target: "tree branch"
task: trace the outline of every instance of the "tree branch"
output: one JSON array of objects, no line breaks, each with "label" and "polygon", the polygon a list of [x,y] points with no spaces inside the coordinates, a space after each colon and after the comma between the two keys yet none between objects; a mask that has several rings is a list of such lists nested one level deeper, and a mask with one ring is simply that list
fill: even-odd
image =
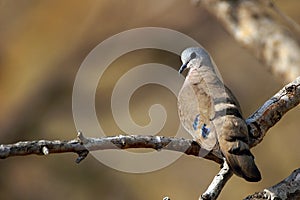
[{"label": "tree branch", "polygon": [[217,198],[225,185],[230,178],[231,178],[233,174],[228,165],[226,161],[225,160],[221,169],[217,175],[216,175],[206,191],[200,196],[199,200],[206,200],[217,199]]},{"label": "tree branch", "polygon": [[251,195],[250,195],[244,199],[247,200],[255,200],[268,199],[272,200],[279,199],[285,200],[283,199],[296,200],[300,199],[300,168],[298,168],[291,173],[291,175],[277,184],[269,188],[265,189],[264,190]]},{"label": "tree branch", "polygon": [[246,120],[249,129],[250,141],[250,147],[256,146],[256,145],[261,142],[267,131],[279,121],[283,116],[285,114],[290,110],[295,107],[300,103],[300,75],[292,82],[283,87],[283,88],[267,101],[255,112]]},{"label": "tree branch", "polygon": [[253,52],[255,56],[267,66],[276,76],[289,82],[293,80],[300,75],[300,48],[296,39],[293,38],[289,32],[280,25],[276,21],[264,8],[265,6],[258,0],[226,0],[228,1],[220,0],[198,0],[212,15],[216,16],[227,31],[235,40]]},{"label": "tree branch", "polygon": [[[13,144],[3,145],[5,144],[0,145],[0,158],[3,159],[14,156],[23,156],[32,154],[39,155],[46,155],[54,153],[63,153],[72,152],[77,153],[80,157],[75,161],[78,163],[85,158],[87,151],[111,149],[118,149],[141,148],[151,148],[157,150],[162,150],[160,149],[175,151],[184,153],[188,155],[193,155],[198,157],[201,146],[197,143],[192,140],[180,138],[176,138],[160,136],[148,136],[136,135],[126,136],[122,135],[109,137],[99,138],[86,138],[79,131],[77,139],[66,141],[55,140],[51,141],[47,140],[31,141],[26,141],[20,142]],[[213,154],[213,152],[209,152],[204,158],[215,161],[220,164],[224,161],[220,158]],[[85,156],[82,158],[83,154],[86,154]]]}]

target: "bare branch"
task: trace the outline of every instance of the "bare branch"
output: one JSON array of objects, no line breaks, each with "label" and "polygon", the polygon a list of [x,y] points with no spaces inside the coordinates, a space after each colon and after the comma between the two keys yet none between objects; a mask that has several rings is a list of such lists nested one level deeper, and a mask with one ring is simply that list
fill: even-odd
[{"label": "bare branch", "polygon": [[267,101],[255,112],[246,120],[246,122],[249,128],[250,136],[250,147],[256,146],[256,145],[261,142],[267,131],[279,121],[283,116],[286,113],[293,108],[297,106],[300,102],[300,76],[292,82],[288,84],[271,98]]},{"label": "bare branch", "polygon": [[282,18],[290,29],[298,33],[300,33],[300,25],[287,15],[280,10],[275,3],[274,0],[271,0],[267,1],[263,0],[262,2],[266,4],[267,4],[268,8],[269,7]]},{"label": "bare branch", "polygon": [[231,177],[233,174],[228,165],[226,161],[225,160],[221,169],[217,175],[214,178],[207,190],[200,196],[199,200],[214,200],[218,197],[226,183]]},{"label": "bare branch", "polygon": [[279,199],[285,200],[283,199],[295,200],[300,199],[300,168],[298,169],[293,171],[291,175],[277,184],[260,192],[256,192],[255,194],[249,195],[249,196],[244,199],[246,200],[253,200],[268,199],[272,200]]},{"label": "bare branch", "polygon": [[269,14],[259,0],[237,0],[233,1],[215,0],[201,0],[200,2],[212,15],[216,16],[230,34],[241,44],[252,51],[260,61],[270,68],[273,73],[278,77],[283,78],[288,82],[293,80],[300,75],[300,48],[296,40],[281,26]]},{"label": "bare branch", "polygon": [[[141,148],[151,148],[157,150],[161,150],[161,149],[181,152],[190,155],[199,156],[199,152],[201,148],[199,144],[191,140],[180,138],[176,138],[160,136],[146,136],[138,135],[126,136],[122,135],[110,137],[98,138],[85,138],[80,132],[78,135],[78,139],[67,141],[61,141],[57,140],[51,141],[47,140],[31,141],[17,142],[19,143],[4,145],[0,145],[0,158],[3,159],[13,156],[23,156],[32,154],[41,155],[46,155],[54,153],[61,153],[72,152],[77,153],[80,157],[75,161],[78,163],[86,157],[88,151],[102,150],[109,149],[118,149]],[[207,159],[212,160],[218,163],[223,163],[222,159],[213,154],[213,152],[209,152],[205,157]]]}]

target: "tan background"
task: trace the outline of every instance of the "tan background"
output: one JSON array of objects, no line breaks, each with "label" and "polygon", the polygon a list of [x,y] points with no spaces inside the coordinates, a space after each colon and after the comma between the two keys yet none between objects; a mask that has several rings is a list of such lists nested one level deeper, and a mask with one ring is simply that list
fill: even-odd
[{"label": "tan background", "polygon": [[[200,7],[194,7],[187,1],[174,0],[154,1],[137,0],[123,1],[94,0],[82,1],[25,1],[5,0],[0,3],[0,144],[12,143],[22,140],[55,139],[73,139],[77,135],[72,116],[72,88],[76,73],[87,54],[98,44],[107,38],[119,32],[133,28],[151,26],[170,28],[181,32],[193,38],[203,45],[213,56],[225,81],[240,100],[245,116],[249,116],[266,100],[283,86],[282,81],[273,77],[250,53],[237,44],[207,12]],[[187,199],[197,199],[208,185],[218,170],[218,165],[209,161],[188,156],[183,156],[171,166],[155,172],[144,174],[130,174],[119,172],[105,166],[89,155],[80,165],[75,164],[76,154],[58,154],[45,157],[32,156],[8,158],[0,161],[0,199],[153,199],[161,199],[165,196],[170,196],[172,200]],[[237,177],[231,179],[221,194],[220,199],[241,199],[247,195],[278,182],[300,166],[299,129],[300,111],[298,107],[288,113],[275,127],[270,130],[262,143],[253,150],[264,180],[258,183],[249,183]],[[121,133],[112,118],[109,99],[115,82],[124,72],[138,64],[153,62],[165,63],[178,69],[181,63],[178,57],[169,53],[151,50],[132,52],[119,59],[113,64],[99,84],[99,90],[105,92],[97,94],[96,103],[97,114],[102,116],[101,124],[109,136]],[[150,105],[157,102],[165,105],[169,116],[166,126],[159,135],[171,136],[177,128],[172,125],[178,123],[176,99],[168,90],[158,86],[145,86],[134,94],[130,107],[136,122],[141,125],[148,123],[147,111]],[[281,9],[296,21],[300,22],[299,1],[295,0],[276,1]]]}]

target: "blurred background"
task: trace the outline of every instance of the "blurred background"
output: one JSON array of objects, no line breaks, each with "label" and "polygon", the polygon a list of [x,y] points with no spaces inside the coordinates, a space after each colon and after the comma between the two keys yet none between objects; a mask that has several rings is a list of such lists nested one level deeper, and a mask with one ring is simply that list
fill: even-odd
[{"label": "blurred background", "polygon": [[[85,58],[94,47],[112,35],[129,29],[148,26],[169,28],[183,33],[193,38],[205,47],[213,57],[226,83],[232,90],[240,101],[245,118],[253,112],[284,85],[283,81],[276,78],[246,50],[232,39],[209,13],[201,7],[195,7],[188,1],[173,0],[153,1],[138,0],[122,1],[95,0],[79,1],[56,0],[52,1],[29,1],[1,0],[0,6],[0,144],[6,144],[26,140],[49,139],[69,140],[77,137],[72,115],[72,89],[77,71]],[[0,161],[0,199],[161,199],[168,195],[172,200],[187,199],[197,199],[209,184],[220,168],[215,162],[184,155],[173,164],[158,171],[142,174],[131,174],[117,171],[102,164],[90,155],[79,165],[75,163],[76,155],[71,153],[45,156],[37,156],[13,157]],[[262,143],[252,150],[263,177],[259,183],[249,183],[235,176],[228,182],[219,199],[239,199],[276,183],[289,175],[292,171],[300,166],[299,125],[300,109],[297,107],[284,116],[282,120],[268,132]],[[99,82],[96,98],[96,109],[100,124],[108,135],[116,135],[121,133],[113,119],[110,107],[110,98],[115,83],[122,74],[137,65],[152,62],[162,63],[170,66],[177,70],[181,64],[178,56],[168,52],[148,49],[131,52],[117,59],[109,68]],[[149,124],[148,109],[152,104],[157,103],[164,105],[168,113],[166,125],[158,135],[172,136],[178,128],[173,125],[178,123],[176,97],[165,88],[155,85],[147,85],[135,91],[130,103],[130,111],[137,124],[144,125]],[[296,21],[300,22],[299,1],[295,0],[275,1],[281,10]]]}]

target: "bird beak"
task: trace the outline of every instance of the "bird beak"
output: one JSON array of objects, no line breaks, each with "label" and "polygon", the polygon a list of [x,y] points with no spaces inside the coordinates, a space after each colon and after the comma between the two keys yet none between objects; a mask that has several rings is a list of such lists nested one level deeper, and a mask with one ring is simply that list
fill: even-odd
[{"label": "bird beak", "polygon": [[187,64],[189,63],[184,63],[180,68],[178,72],[181,74],[187,67]]}]

